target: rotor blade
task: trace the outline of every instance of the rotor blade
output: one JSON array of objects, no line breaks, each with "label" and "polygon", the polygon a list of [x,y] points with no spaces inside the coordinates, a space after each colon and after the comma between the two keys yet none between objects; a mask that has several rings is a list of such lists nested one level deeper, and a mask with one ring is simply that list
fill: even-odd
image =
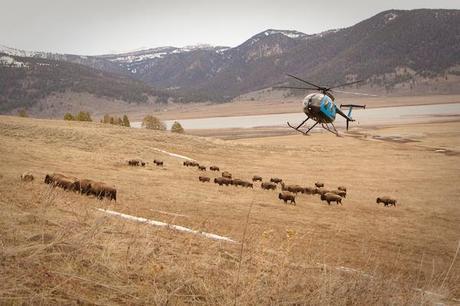
[{"label": "rotor blade", "polygon": [[310,90],[317,90],[317,88],[312,88],[302,87],[298,87],[282,86],[275,86],[271,88],[284,89],[293,89]]},{"label": "rotor blade", "polygon": [[378,95],[370,94],[363,93],[351,92],[339,90],[334,90],[334,92],[337,92],[349,94],[360,95],[367,96],[378,97]]},{"label": "rotor blade", "polygon": [[351,83],[346,83],[339,85],[328,88],[328,90],[335,89],[333,88],[338,88],[354,84],[359,83],[364,81],[362,80],[357,80],[359,81],[349,82]]},{"label": "rotor blade", "polygon": [[316,87],[316,89],[322,89],[324,88],[319,86],[315,84],[314,84],[302,79],[297,77],[293,75],[287,74],[287,75],[300,81],[312,86]]}]

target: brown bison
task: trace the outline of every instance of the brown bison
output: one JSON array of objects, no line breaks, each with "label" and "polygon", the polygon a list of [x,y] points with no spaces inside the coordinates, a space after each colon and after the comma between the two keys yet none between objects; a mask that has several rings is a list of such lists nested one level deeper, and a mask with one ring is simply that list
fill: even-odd
[{"label": "brown bison", "polygon": [[317,194],[322,195],[323,195],[330,192],[329,190],[323,187],[321,187],[317,189]]},{"label": "brown bison", "polygon": [[225,172],[222,172],[222,177],[230,179],[232,179],[232,174],[227,171],[223,171]]},{"label": "brown bison", "polygon": [[232,181],[232,185],[237,186],[242,186],[244,185],[244,181],[240,179],[233,179]]},{"label": "brown bison", "polygon": [[345,191],[346,193],[347,189],[347,188],[343,186],[339,186],[337,189],[341,191]]},{"label": "brown bison", "polygon": [[192,161],[187,160],[183,162],[183,165],[189,167],[196,167],[200,165],[197,162],[193,161]]},{"label": "brown bison", "polygon": [[308,187],[304,187],[303,189],[303,193],[306,194],[317,194],[318,192],[318,188]]},{"label": "brown bison", "polygon": [[272,178],[271,177],[270,182],[272,182],[276,184],[283,182],[282,181],[282,179],[275,177],[276,178]]},{"label": "brown bison", "polygon": [[289,201],[292,203],[290,204],[296,204],[295,200],[295,196],[292,194],[288,192],[281,192],[283,193],[279,193],[278,198],[286,203]]},{"label": "brown bison", "polygon": [[102,200],[104,197],[109,199],[110,200],[115,200],[116,203],[117,190],[113,187],[111,187],[101,182],[95,182],[91,184],[91,194],[95,195],[98,199]]},{"label": "brown bison", "polygon": [[316,182],[315,185],[318,189],[319,188],[324,187],[324,183],[320,182]]},{"label": "brown bison", "polygon": [[212,171],[220,171],[220,168],[216,166],[211,166],[208,168]]},{"label": "brown bison", "polygon": [[232,184],[233,181],[231,179],[223,177],[219,177],[214,179],[214,183],[221,185],[219,186],[225,185],[227,186]]},{"label": "brown bison", "polygon": [[140,165],[140,161],[138,160],[129,160],[128,163],[128,165],[133,166],[138,166]]},{"label": "brown bison", "polygon": [[262,182],[261,184],[261,188],[267,190],[275,190],[277,187],[278,186],[274,183],[270,182]]},{"label": "brown bison", "polygon": [[382,196],[384,197],[378,197],[376,200],[376,202],[377,204],[382,203],[385,205],[383,206],[392,206],[390,205],[396,206],[397,200],[387,196]]},{"label": "brown bison", "polygon": [[156,166],[163,166],[163,161],[155,159],[154,161],[153,161]]},{"label": "brown bison", "polygon": [[210,182],[210,178],[205,176],[199,176],[199,181],[202,182]]},{"label": "brown bison", "polygon": [[201,165],[199,165],[198,168],[200,171],[206,171],[206,167]]},{"label": "brown bison", "polygon": [[54,187],[59,187],[64,189],[65,190],[78,191],[80,188],[78,179],[71,177],[67,177],[61,174],[54,174],[50,175],[46,174],[44,182],[53,186]]},{"label": "brown bison", "polygon": [[304,189],[304,188],[298,185],[285,185],[284,182],[281,182],[281,186],[283,191],[288,191],[294,193],[303,193]]},{"label": "brown bison", "polygon": [[262,183],[262,177],[257,175],[254,175],[252,179],[253,182],[257,181],[261,181]]},{"label": "brown bison", "polygon": [[88,179],[83,179],[79,180],[79,192],[82,194],[89,195],[91,192],[91,187],[95,182],[95,181]]},{"label": "brown bison", "polygon": [[247,182],[248,181],[243,181],[242,186],[248,188],[253,188],[253,183]]},{"label": "brown bison", "polygon": [[29,182],[34,180],[34,177],[30,172],[26,172],[21,175],[21,180],[24,181]]},{"label": "brown bison", "polygon": [[322,201],[326,201],[330,206],[331,202],[335,202],[338,204],[336,205],[341,204],[342,206],[342,197],[338,195],[331,193],[326,193],[321,195],[321,199]]},{"label": "brown bison", "polygon": [[330,191],[330,192],[338,195],[342,197],[342,198],[346,198],[346,191],[338,190],[334,190]]}]

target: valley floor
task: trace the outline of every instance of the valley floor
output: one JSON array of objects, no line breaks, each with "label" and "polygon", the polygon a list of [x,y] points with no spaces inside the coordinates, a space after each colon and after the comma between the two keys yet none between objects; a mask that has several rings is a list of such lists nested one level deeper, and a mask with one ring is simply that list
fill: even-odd
[{"label": "valley floor", "polygon": [[[320,133],[306,137],[297,135],[229,140],[181,135],[92,123],[72,122],[0,116],[0,263],[0,303],[40,303],[155,304],[311,304],[358,305],[460,303],[460,260],[457,256],[460,244],[460,122],[403,125],[395,127],[353,130],[346,138]],[[204,172],[182,166],[183,158],[163,153],[169,152],[192,158],[207,166],[216,165],[247,181],[256,174],[267,180],[275,175],[290,184],[309,186],[321,180],[331,189],[343,184],[349,189],[342,206],[323,204],[317,195],[297,195],[297,205],[287,205],[277,199],[278,191],[263,191],[257,183],[252,190],[197,181]],[[54,172],[97,180],[116,186],[119,195],[116,203],[51,188],[42,182],[45,174]],[[98,208],[178,225],[231,238],[238,243],[210,240],[205,237],[127,220],[106,214]],[[375,198],[384,195],[396,197],[399,205],[390,208],[375,204]],[[139,157],[149,163],[145,167],[128,167],[126,160]],[[21,182],[19,176],[25,171],[33,172],[36,179],[31,183]],[[155,167],[152,159],[163,159],[165,167]],[[221,174],[205,172],[211,179]]]}]

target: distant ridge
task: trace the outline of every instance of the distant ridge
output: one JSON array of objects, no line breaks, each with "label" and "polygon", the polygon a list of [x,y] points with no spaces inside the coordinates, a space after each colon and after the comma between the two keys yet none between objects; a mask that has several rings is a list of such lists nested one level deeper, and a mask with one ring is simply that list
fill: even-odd
[{"label": "distant ridge", "polygon": [[[5,54],[20,62],[27,58],[38,58],[60,62],[67,62],[87,66],[97,71],[102,71],[123,78],[127,82],[142,84],[165,90],[179,102],[200,101],[228,101],[240,95],[291,81],[284,76],[289,73],[325,84],[331,84],[358,79],[365,80],[364,86],[390,91],[402,86],[409,90],[421,80],[436,80],[460,75],[460,10],[417,9],[413,10],[387,10],[347,28],[335,29],[316,34],[308,34],[293,30],[268,29],[253,36],[236,47],[202,45],[183,47],[168,46],[124,53],[95,56],[85,56],[39,52],[29,52],[0,46],[0,55]],[[8,63],[1,63],[3,75]],[[5,88],[0,95],[4,102]],[[45,90],[43,94],[48,94],[49,90]]]}]

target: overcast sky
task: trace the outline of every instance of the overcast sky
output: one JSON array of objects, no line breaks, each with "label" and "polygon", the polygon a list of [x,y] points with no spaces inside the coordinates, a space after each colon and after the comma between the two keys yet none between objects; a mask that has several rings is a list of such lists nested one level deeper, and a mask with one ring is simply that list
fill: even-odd
[{"label": "overcast sky", "polygon": [[0,44],[20,49],[91,55],[127,51],[142,48],[165,46],[183,46],[201,43],[224,46],[237,46],[250,37],[268,28],[297,30],[305,33],[312,34],[334,28],[347,27],[385,10],[392,9],[439,8],[460,9],[460,0],[347,0],[323,0],[319,1],[295,0],[257,1],[245,0],[164,0],[160,1],[152,0],[28,0],[0,0]]}]

